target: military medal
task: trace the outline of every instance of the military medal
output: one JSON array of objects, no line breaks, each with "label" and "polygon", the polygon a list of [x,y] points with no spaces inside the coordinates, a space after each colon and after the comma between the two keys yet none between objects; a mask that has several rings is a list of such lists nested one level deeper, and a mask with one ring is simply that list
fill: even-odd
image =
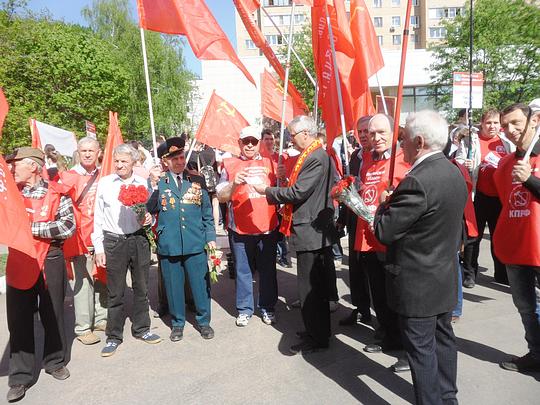
[{"label": "military medal", "polygon": [[161,201],[162,211],[166,211],[167,209],[167,203],[166,198],[164,194],[162,194],[161,197]]},{"label": "military medal", "polygon": [[169,202],[172,207],[172,209],[175,209],[175,202],[176,202],[174,198],[175,197],[170,197]]}]

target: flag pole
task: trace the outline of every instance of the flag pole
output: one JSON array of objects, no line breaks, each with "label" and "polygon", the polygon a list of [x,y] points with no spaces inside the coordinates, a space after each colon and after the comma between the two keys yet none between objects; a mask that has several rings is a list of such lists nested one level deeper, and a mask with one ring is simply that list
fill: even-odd
[{"label": "flag pole", "polygon": [[318,99],[319,89],[317,81],[315,84],[314,103],[314,118],[317,125],[318,128]]},{"label": "flag pole", "polygon": [[469,130],[469,147],[467,153],[467,159],[471,160],[472,156],[472,152],[473,142],[472,136],[473,116],[472,95],[473,73],[473,50],[474,40],[473,36],[474,32],[473,1],[474,0],[470,0],[469,33],[469,107],[467,111],[467,122]]},{"label": "flag pole", "polygon": [[187,166],[189,162],[189,160],[191,156],[195,146],[197,142],[197,140],[194,136],[191,143],[190,142],[190,147],[187,154],[185,159],[186,165]]},{"label": "flag pole", "polygon": [[285,68],[284,91],[283,90],[282,109],[281,121],[280,130],[280,138],[279,149],[278,164],[281,164],[282,158],[284,138],[285,123],[286,109],[288,90],[291,52],[293,39],[294,17],[295,4],[293,1],[291,9],[291,16],[289,30],[289,39],[288,43],[287,56]]},{"label": "flag pole", "polygon": [[408,41],[409,37],[410,15],[411,14],[412,0],[407,1],[406,15],[403,34],[400,69],[398,89],[396,102],[393,133],[392,148],[390,163],[388,182],[389,188],[393,185],[396,154],[397,152],[397,143],[399,132],[399,124],[401,109],[403,91],[404,77]]},{"label": "flag pole", "polygon": [[341,85],[339,75],[336,55],[333,32],[330,17],[328,10],[327,4],[325,2],[325,8],[327,24],[329,32],[329,38],[331,47],[333,64],[337,91],[340,116],[342,132],[342,144],[345,152],[344,155],[345,158],[344,163],[344,174],[349,176],[350,172],[349,167],[349,162],[347,150],[348,143],[346,135],[346,127],[345,122],[343,101],[342,96]]},{"label": "flag pole", "polygon": [[388,111],[387,106],[385,99],[384,92],[383,94],[383,89],[380,83],[378,73],[379,72],[375,73],[375,74],[378,86],[382,101],[384,112],[387,116],[388,115]]},{"label": "flag pole", "polygon": [[153,146],[154,158],[155,163],[158,161],[157,152],[157,143],[155,129],[152,101],[150,83],[149,72],[148,68],[147,55],[145,41],[144,29],[141,27],[140,29],[141,39],[143,58],[145,77],[146,83],[147,94],[149,109],[150,122],[152,138]]},{"label": "flag pole", "polygon": [[[297,60],[313,85],[314,87],[318,87],[316,81],[311,74],[297,53],[291,45],[291,50],[293,54]],[[277,31],[280,36],[282,37],[285,42],[286,45],[289,45],[289,41],[286,38],[282,33],[280,29],[274,21],[271,15],[267,12],[265,8],[261,5],[260,9],[262,9],[266,16],[271,22]],[[295,16],[291,16],[291,22],[293,17]]]}]

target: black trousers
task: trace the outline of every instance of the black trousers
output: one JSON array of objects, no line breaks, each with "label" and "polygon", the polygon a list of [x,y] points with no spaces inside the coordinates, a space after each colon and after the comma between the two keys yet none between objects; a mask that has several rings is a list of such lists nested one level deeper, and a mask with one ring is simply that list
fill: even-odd
[{"label": "black trousers", "polygon": [[451,324],[451,311],[436,316],[421,318],[399,317],[404,346],[407,353],[412,375],[415,397],[415,403],[419,405],[458,404],[456,397],[457,391],[456,381],[457,373],[457,353],[454,333]]},{"label": "black trousers", "polygon": [[312,251],[298,251],[297,254],[298,287],[301,305],[301,311],[303,322],[307,332],[317,345],[327,346],[331,332],[330,323],[330,316],[328,294],[329,289],[328,286],[329,274],[334,266],[332,247],[329,246],[324,248]]},{"label": "black trousers", "polygon": [[129,267],[131,274],[133,296],[132,319],[132,336],[141,337],[150,329],[149,305],[148,296],[148,277],[150,262],[150,249],[148,241],[142,232],[127,237],[106,232],[104,232],[104,245],[106,257],[107,271],[108,307],[108,319],[106,331],[107,341],[119,343],[123,342],[123,332],[125,317],[123,308],[126,285],[126,275]]},{"label": "black trousers", "polygon": [[21,290],[7,285],[6,297],[7,318],[10,335],[9,386],[21,384],[28,385],[33,381],[33,372],[35,365],[34,317],[34,311],[38,308],[41,321],[44,328],[44,347],[43,360],[45,370],[51,372],[65,365],[66,349],[66,340],[64,326],[64,301],[67,284],[67,280],[64,256],[61,248],[49,252],[45,261],[45,279],[41,273],[34,286],[27,290]]},{"label": "black trousers", "polygon": [[387,303],[386,284],[386,279],[385,270],[382,263],[377,256],[377,252],[359,252],[359,266],[367,273],[371,290],[371,296],[374,309],[379,323],[383,332],[383,346],[388,346],[397,349],[402,347],[399,329],[399,322],[397,314],[389,308]]},{"label": "black trousers", "polygon": [[354,246],[356,235],[357,217],[351,213],[347,226],[348,230],[349,256],[349,280],[352,305],[357,308],[360,313],[364,315],[370,314],[371,299],[370,298],[368,278],[364,267],[360,266],[359,261],[359,252],[354,250]]},{"label": "black trousers", "polygon": [[[479,236],[474,246],[472,257],[472,264],[475,269],[476,274],[478,270],[479,247],[487,223],[491,239],[495,231],[496,224],[502,208],[500,201],[497,197],[491,197],[477,191],[475,196],[474,203],[476,217]],[[491,253],[494,264],[494,277],[496,281],[508,284],[508,279],[505,266],[495,255],[492,240],[491,243]]]}]

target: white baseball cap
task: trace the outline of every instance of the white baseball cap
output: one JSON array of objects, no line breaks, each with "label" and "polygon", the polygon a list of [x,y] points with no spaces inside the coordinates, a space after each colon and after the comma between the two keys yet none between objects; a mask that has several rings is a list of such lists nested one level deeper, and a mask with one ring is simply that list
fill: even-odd
[{"label": "white baseball cap", "polygon": [[261,131],[259,127],[253,126],[248,126],[241,130],[240,137],[238,138],[243,139],[251,137],[252,137],[258,140],[261,140]]},{"label": "white baseball cap", "polygon": [[536,98],[529,103],[529,107],[530,107],[533,113],[539,112],[540,110],[540,98]]}]

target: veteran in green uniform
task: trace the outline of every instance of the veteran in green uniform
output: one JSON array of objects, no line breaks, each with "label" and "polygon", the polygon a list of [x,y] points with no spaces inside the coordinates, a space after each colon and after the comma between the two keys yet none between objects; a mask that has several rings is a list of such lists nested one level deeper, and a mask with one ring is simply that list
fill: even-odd
[{"label": "veteran in green uniform", "polygon": [[148,212],[158,215],[157,234],[157,252],[163,276],[172,322],[171,341],[178,341],[182,339],[185,322],[185,308],[184,285],[186,276],[190,284],[196,309],[196,319],[201,336],[206,339],[214,338],[214,332],[210,325],[211,312],[210,297],[210,289],[205,244],[215,248],[216,236],[212,212],[212,207],[203,177],[191,175],[185,172],[184,140],[178,137],[174,137],[161,144],[156,152],[169,170],[161,174],[158,168],[152,170],[150,180],[153,190],[147,204]]}]

